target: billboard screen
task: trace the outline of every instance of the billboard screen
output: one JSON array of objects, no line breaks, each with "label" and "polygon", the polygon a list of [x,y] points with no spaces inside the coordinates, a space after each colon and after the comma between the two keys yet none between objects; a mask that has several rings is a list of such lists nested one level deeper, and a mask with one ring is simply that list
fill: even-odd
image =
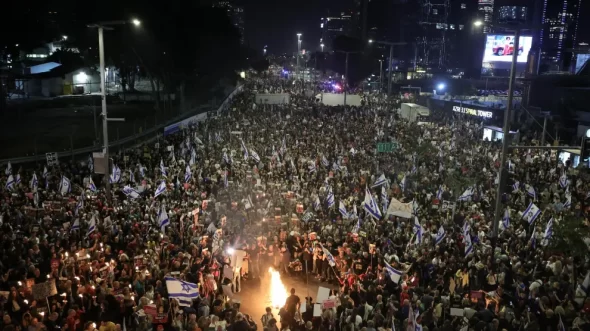
[{"label": "billboard screen", "polygon": [[[488,35],[484,52],[483,63],[502,62],[512,62],[512,57],[514,50],[514,35]],[[532,37],[528,36],[521,36],[519,42],[519,47],[517,61],[519,63],[526,63],[529,51],[530,51],[532,43]]]},{"label": "billboard screen", "polygon": [[576,64],[575,73],[578,74],[584,65],[589,59],[590,61],[590,54],[578,54],[577,57]]}]

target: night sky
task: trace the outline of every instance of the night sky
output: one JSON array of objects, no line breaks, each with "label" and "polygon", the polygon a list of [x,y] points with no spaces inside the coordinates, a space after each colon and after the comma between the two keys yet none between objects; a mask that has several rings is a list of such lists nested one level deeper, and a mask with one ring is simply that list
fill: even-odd
[{"label": "night sky", "polygon": [[332,10],[332,15],[338,15],[341,11],[352,7],[353,0],[299,0],[295,1],[259,0],[243,0],[238,2],[244,6],[245,14],[245,31],[246,39],[254,49],[261,49],[267,44],[269,53],[286,52],[296,51],[297,45],[297,38],[296,33],[302,33],[302,49],[314,49],[319,47],[320,33],[320,18],[328,16],[328,9]]}]

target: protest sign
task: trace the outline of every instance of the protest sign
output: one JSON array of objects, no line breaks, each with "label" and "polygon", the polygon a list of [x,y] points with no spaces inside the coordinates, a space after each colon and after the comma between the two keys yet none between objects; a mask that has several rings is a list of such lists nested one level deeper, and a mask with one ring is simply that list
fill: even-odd
[{"label": "protest sign", "polygon": [[52,280],[38,284],[33,285],[31,289],[32,291],[33,296],[35,300],[42,300],[50,296],[52,296],[57,294],[57,290],[54,279],[52,279]]}]

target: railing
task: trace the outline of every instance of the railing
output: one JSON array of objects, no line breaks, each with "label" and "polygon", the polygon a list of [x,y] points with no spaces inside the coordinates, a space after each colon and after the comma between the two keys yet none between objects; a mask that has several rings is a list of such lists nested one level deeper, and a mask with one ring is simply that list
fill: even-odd
[{"label": "railing", "polygon": [[[213,110],[219,111],[237,91],[239,91],[241,86],[237,86],[226,98],[219,108],[213,108],[209,105],[200,106],[191,111],[169,120],[162,124],[151,128],[139,133],[114,141],[109,141],[109,148],[112,153],[127,147],[139,145],[150,142],[157,139],[164,132],[164,128],[184,120],[193,116],[199,114]],[[77,156],[85,154],[88,155],[93,152],[102,151],[102,144],[60,152],[56,152],[59,160],[70,158],[73,159]],[[33,163],[46,160],[46,154],[39,154],[25,157],[16,157],[0,160],[0,164],[4,165],[11,161],[11,164]]]}]

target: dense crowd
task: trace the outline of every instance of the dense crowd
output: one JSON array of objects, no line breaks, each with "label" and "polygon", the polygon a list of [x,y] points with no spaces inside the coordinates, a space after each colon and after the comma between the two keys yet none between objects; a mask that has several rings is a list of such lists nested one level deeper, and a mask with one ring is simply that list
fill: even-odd
[{"label": "dense crowd", "polygon": [[[360,107],[326,107],[292,89],[293,83],[286,80],[252,79],[221,112],[152,143],[112,155],[112,202],[108,202],[102,175],[93,175],[93,159],[32,167],[7,164],[2,180],[2,224],[0,297],[3,320],[0,331],[27,331],[204,330],[295,330],[574,330],[588,330],[588,253],[571,257],[550,249],[554,224],[573,218],[586,221],[587,213],[583,206],[590,188],[568,165],[558,164],[550,152],[516,150],[510,156],[512,186],[503,197],[504,208],[497,242],[490,239],[495,202],[500,142],[482,141],[482,123],[458,115],[433,112],[425,123],[409,123],[399,118],[389,102],[376,98]],[[331,291],[327,299],[302,298],[293,289],[278,313],[271,308],[249,316],[232,296],[257,278],[268,277],[267,268],[273,267],[287,277],[315,278]],[[292,93],[289,105],[255,105],[253,91]],[[395,142],[393,151],[378,154],[376,143]]]}]

